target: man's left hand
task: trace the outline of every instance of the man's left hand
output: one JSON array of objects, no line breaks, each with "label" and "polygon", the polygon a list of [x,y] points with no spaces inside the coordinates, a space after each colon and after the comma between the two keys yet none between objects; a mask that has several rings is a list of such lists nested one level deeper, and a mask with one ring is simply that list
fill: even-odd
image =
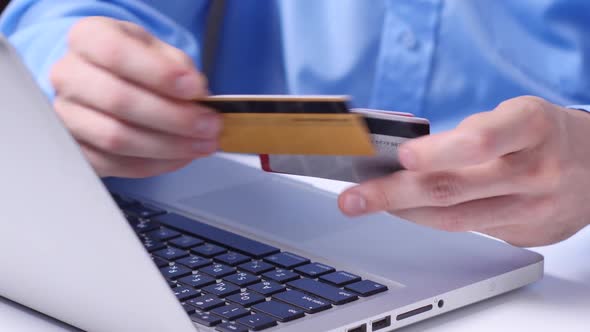
[{"label": "man's left hand", "polygon": [[475,231],[487,234],[519,246],[536,246],[556,243],[569,237],[590,223],[590,115],[582,111],[563,108],[536,97],[523,96],[503,102],[495,110],[473,115],[464,120],[455,130],[423,137],[404,143],[399,150],[399,159],[406,169],[382,178],[366,182],[345,191],[339,198],[339,206],[346,215],[355,216],[380,211],[386,211],[416,223],[448,231]]}]

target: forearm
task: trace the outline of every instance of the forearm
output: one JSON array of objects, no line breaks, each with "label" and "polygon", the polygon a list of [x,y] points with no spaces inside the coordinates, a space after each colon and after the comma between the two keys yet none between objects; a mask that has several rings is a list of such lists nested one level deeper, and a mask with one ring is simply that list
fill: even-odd
[{"label": "forearm", "polygon": [[72,26],[85,17],[96,16],[104,16],[136,23],[144,27],[157,37],[181,49],[190,55],[194,60],[198,61],[198,50],[197,43],[192,36],[162,14],[140,1],[133,0],[123,1],[67,0],[60,1],[48,0],[13,0],[0,20],[0,33],[4,34],[18,50],[26,64],[32,72],[40,86],[48,96],[53,97],[54,91],[49,81],[49,73],[54,63],[64,55],[66,49],[68,32]]}]

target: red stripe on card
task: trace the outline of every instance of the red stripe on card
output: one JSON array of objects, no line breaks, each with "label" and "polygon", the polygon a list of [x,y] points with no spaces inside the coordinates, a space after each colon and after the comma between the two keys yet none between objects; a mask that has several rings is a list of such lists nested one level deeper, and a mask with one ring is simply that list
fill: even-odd
[{"label": "red stripe on card", "polygon": [[274,171],[270,168],[270,164],[269,155],[265,154],[260,154],[259,157],[262,169],[267,172],[272,172]]}]

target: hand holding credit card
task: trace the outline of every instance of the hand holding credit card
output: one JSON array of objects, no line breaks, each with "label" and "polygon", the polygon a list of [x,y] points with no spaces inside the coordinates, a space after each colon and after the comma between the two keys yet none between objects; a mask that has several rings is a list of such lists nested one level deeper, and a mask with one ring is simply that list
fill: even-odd
[{"label": "hand holding credit card", "polygon": [[402,168],[397,159],[397,147],[405,140],[429,134],[429,122],[425,119],[414,117],[410,114],[368,109],[348,109],[348,97],[338,96],[300,96],[249,95],[245,96],[211,96],[198,101],[222,113],[224,120],[224,129],[221,135],[220,143],[222,151],[229,152],[259,154],[264,171],[316,177],[353,182],[359,182],[389,174]]}]

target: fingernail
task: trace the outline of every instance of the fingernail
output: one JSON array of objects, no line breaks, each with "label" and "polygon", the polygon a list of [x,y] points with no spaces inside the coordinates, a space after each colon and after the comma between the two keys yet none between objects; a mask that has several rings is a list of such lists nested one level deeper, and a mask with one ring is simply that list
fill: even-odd
[{"label": "fingernail", "polygon": [[415,155],[409,148],[401,146],[398,151],[398,156],[399,160],[403,167],[407,169],[415,169],[417,165]]},{"label": "fingernail", "polygon": [[354,193],[350,193],[345,196],[343,200],[343,210],[348,214],[353,215],[357,215],[361,214],[365,212],[367,208],[367,204],[365,198],[358,194]]},{"label": "fingernail", "polygon": [[176,92],[180,97],[187,98],[196,98],[203,95],[205,90],[202,80],[198,76],[194,74],[184,74],[177,79],[175,84],[175,88]]},{"label": "fingernail", "polygon": [[196,153],[199,153],[206,154],[215,152],[217,149],[217,142],[215,141],[198,141],[193,144],[193,148]]},{"label": "fingernail", "polygon": [[212,113],[210,114],[205,114],[200,117],[197,121],[195,131],[196,135],[203,138],[216,138],[221,131],[222,123],[220,116],[216,114]]}]

